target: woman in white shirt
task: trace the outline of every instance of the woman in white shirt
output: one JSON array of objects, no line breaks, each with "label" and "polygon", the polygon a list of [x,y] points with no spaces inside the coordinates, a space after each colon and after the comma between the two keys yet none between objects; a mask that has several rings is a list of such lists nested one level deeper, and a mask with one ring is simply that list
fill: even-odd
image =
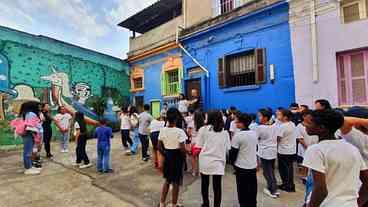
[{"label": "woman in white shirt", "polygon": [[222,177],[225,173],[226,159],[226,155],[231,147],[229,134],[224,130],[224,123],[222,117],[221,111],[212,111],[208,113],[208,125],[203,127],[199,130],[198,135],[197,145],[201,150],[199,157],[199,170],[201,174],[201,189],[203,202],[202,207],[209,207],[209,179],[211,175],[213,179],[214,203],[214,207],[221,207],[222,191]]},{"label": "woman in white shirt", "polygon": [[179,97],[178,105],[178,109],[180,112],[181,113],[185,115],[186,115],[188,111],[188,107],[189,103],[187,99],[186,99],[184,94],[180,94]]}]

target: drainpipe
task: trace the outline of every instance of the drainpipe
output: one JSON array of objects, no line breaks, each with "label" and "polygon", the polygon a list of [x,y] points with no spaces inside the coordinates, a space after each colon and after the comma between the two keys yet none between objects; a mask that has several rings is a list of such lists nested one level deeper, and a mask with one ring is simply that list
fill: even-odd
[{"label": "drainpipe", "polygon": [[201,69],[205,71],[206,75],[206,77],[209,77],[209,73],[208,69],[207,69],[200,63],[199,62],[199,61],[190,54],[180,42],[179,39],[179,29],[181,29],[180,25],[177,29],[176,38],[176,43],[183,52],[191,58],[193,62],[197,64]]},{"label": "drainpipe", "polygon": [[185,0],[183,0],[183,27],[186,28],[187,24],[187,1]]},{"label": "drainpipe", "polygon": [[315,5],[316,4],[315,0],[311,0],[310,3],[310,11],[311,29],[311,38],[312,56],[312,64],[313,62],[312,70],[313,82],[317,83],[319,80],[319,72],[318,57],[318,53],[317,34],[316,16],[316,12]]}]

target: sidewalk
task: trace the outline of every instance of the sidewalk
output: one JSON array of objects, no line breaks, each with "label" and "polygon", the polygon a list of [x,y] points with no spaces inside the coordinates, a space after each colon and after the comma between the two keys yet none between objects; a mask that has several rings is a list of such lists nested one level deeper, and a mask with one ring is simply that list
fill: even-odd
[{"label": "sidewalk", "polygon": [[[96,172],[95,164],[96,156],[96,140],[88,140],[87,154],[94,165],[90,168],[81,170],[72,166],[72,164],[75,160],[75,146],[72,142],[68,153],[60,153],[58,143],[54,143],[52,147],[53,153],[55,157],[53,161],[45,160],[43,168],[42,174],[38,176],[27,176],[23,175],[21,155],[21,151],[11,152],[0,152],[0,197],[0,207],[15,207],[20,206],[41,207],[45,206],[96,207],[131,207],[135,206],[140,207],[153,207],[157,206],[159,200],[161,187],[163,180],[160,174],[152,166],[150,162],[146,163],[140,160],[140,155],[134,156],[126,156],[121,146],[120,136],[118,135],[112,140],[112,166],[115,172],[111,174],[100,174]],[[303,199],[303,187],[298,181],[296,193],[282,193],[280,199],[274,199],[266,197],[262,192],[264,187],[264,182],[263,176],[259,175],[258,180],[259,185],[258,206],[263,207],[269,206],[276,207],[298,207]],[[180,200],[186,207],[198,207],[201,203],[200,180],[193,177],[189,174],[185,174],[184,183]],[[232,169],[228,167],[227,172],[223,180],[223,207],[234,207],[238,206],[237,201],[235,178],[232,173]]]}]

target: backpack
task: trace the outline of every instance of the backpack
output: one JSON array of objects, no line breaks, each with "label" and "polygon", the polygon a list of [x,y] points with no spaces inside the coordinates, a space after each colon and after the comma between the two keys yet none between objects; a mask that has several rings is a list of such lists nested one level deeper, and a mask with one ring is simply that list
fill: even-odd
[{"label": "backpack", "polygon": [[132,114],[130,118],[130,120],[132,128],[134,128],[138,127],[139,120],[137,114]]},{"label": "backpack", "polygon": [[26,134],[26,123],[23,119],[19,118],[17,118],[13,120],[10,123],[10,124],[15,130],[15,134],[19,136],[22,136]]}]

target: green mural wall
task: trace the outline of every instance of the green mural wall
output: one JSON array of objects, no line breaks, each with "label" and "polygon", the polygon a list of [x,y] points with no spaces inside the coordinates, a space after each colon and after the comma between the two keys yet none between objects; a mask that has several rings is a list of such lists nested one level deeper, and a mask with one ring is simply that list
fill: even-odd
[{"label": "green mural wall", "polygon": [[[0,145],[10,144],[14,144],[13,135],[7,127],[9,122],[14,116],[15,102],[19,105],[19,101],[32,100],[47,101],[55,107],[61,104],[59,98],[74,107],[72,103],[77,102],[84,110],[93,112],[91,101],[96,98],[111,98],[116,108],[128,99],[129,95],[130,83],[128,73],[128,65],[122,60],[90,50],[42,36],[37,36],[14,30],[0,26],[0,54],[7,59],[8,65],[8,71],[2,71],[0,66],[0,76],[7,76],[6,78],[8,89],[16,91],[18,95],[14,97],[7,94],[5,90],[0,90],[0,100],[2,107],[0,107]],[[54,97],[53,90],[56,89],[61,91],[61,97]],[[0,84],[1,88],[5,84]]]}]

